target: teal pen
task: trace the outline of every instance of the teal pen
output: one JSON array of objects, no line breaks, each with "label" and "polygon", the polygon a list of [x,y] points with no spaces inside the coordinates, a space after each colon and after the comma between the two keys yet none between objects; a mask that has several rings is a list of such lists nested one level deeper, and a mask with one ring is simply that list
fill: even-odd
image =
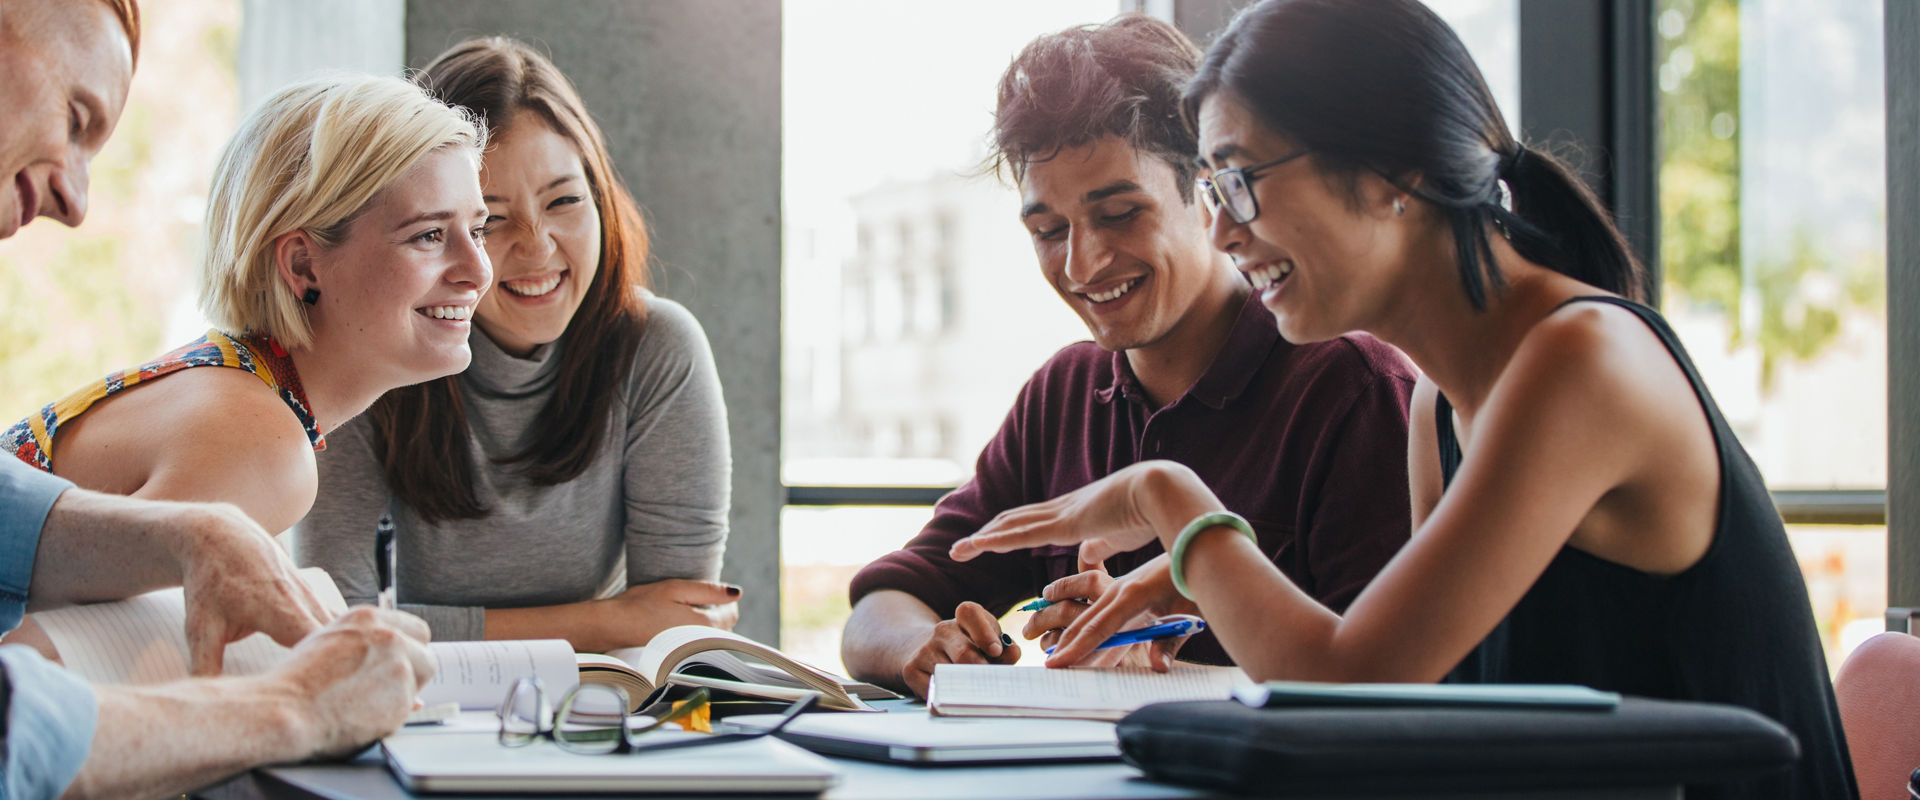
[{"label": "teal pen", "polygon": [[1044,609],[1054,604],[1054,601],[1050,601],[1045,599],[1036,599],[1015,609],[1015,611],[1036,611]]}]

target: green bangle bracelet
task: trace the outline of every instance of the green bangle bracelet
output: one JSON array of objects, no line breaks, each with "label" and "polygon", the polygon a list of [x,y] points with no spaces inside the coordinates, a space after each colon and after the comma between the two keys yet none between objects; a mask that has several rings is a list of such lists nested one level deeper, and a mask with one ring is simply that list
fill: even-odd
[{"label": "green bangle bracelet", "polygon": [[1191,542],[1200,532],[1221,526],[1228,526],[1247,536],[1249,540],[1258,543],[1257,537],[1250,525],[1241,515],[1228,511],[1219,511],[1199,515],[1180,531],[1170,552],[1170,573],[1173,585],[1180,594],[1189,600],[1196,600],[1189,590],[1184,574],[1184,558]]}]

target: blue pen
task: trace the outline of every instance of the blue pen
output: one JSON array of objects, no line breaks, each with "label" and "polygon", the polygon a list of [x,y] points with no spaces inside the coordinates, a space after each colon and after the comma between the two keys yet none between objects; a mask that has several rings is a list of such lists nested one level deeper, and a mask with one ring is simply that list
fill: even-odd
[{"label": "blue pen", "polygon": [[[1173,615],[1161,618],[1155,625],[1142,628],[1115,633],[1099,645],[1095,650],[1106,649],[1160,639],[1184,636],[1199,632],[1207,628],[1204,619],[1189,615]],[[1057,647],[1047,647],[1044,652],[1050,656]]]},{"label": "blue pen", "polygon": [[1050,601],[1045,599],[1036,599],[1015,609],[1016,612],[1036,611],[1044,609],[1054,604],[1054,601]]}]

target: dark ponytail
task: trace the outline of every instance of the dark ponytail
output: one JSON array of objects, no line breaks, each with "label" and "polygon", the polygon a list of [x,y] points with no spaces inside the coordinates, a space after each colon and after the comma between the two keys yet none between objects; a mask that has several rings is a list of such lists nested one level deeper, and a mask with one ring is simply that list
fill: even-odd
[{"label": "dark ponytail", "polygon": [[1597,197],[1569,165],[1562,160],[1515,142],[1513,152],[1505,162],[1503,179],[1510,188],[1512,211],[1496,207],[1495,220],[1522,257],[1584,282],[1641,303],[1647,299],[1646,273]]},{"label": "dark ponytail", "polygon": [[1491,255],[1490,231],[1504,233],[1522,257],[1605,290],[1639,301],[1645,297],[1642,269],[1600,202],[1564,162],[1516,142],[1463,43],[1446,23],[1418,0],[1265,0],[1243,10],[1211,46],[1181,102],[1188,125],[1194,125],[1201,102],[1223,90],[1231,92],[1271,129],[1310,150],[1321,169],[1355,187],[1362,172],[1376,172],[1442,212],[1455,241],[1455,264],[1464,293],[1477,310],[1506,285]]}]

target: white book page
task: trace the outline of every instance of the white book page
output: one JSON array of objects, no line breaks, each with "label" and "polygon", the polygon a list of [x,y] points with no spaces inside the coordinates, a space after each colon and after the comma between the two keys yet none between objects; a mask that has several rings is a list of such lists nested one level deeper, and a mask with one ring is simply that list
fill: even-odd
[{"label": "white book page", "polygon": [[579,668],[573,649],[566,640],[534,640],[434,642],[429,648],[437,666],[434,677],[420,692],[421,702],[431,705],[444,702],[458,702],[462,709],[491,709],[499,706],[511,686],[522,677],[538,677],[551,703],[557,703],[560,697],[579,682]]},{"label": "white book page", "polygon": [[[172,587],[123,600],[38,612],[33,616],[55,646],[65,667],[90,682],[104,684],[156,684],[190,678],[183,590]],[[578,669],[571,646],[562,639],[490,642],[436,642],[428,645],[437,667],[435,677],[421,690],[421,700],[428,705],[452,701],[466,708],[496,708],[515,679],[537,675],[553,699],[578,683]],[[228,645],[222,671],[228,675],[249,675],[267,672],[286,660],[291,650],[258,633]],[[300,576],[328,608],[343,609],[347,606],[330,576],[318,567],[299,570]]]},{"label": "white book page", "polygon": [[606,657],[622,662],[640,672],[650,681],[653,675],[640,667],[644,659],[646,651],[646,647],[630,647],[612,650],[605,653]]},{"label": "white book page", "polygon": [[[683,660],[680,666],[696,663],[711,664],[745,682],[804,689],[804,683],[777,667],[746,660],[730,651],[710,650],[694,654]],[[651,680],[658,670],[657,658],[651,665],[647,660],[648,647],[633,647],[609,651],[606,655],[636,669]],[[670,653],[674,647],[670,646],[653,651],[660,653]],[[831,673],[822,672],[823,676],[834,677]],[[705,635],[693,638],[709,638]]]},{"label": "white book page", "polygon": [[1144,668],[1080,668],[1058,669],[997,665],[939,664],[933,677],[930,704],[938,707],[978,707],[1059,710],[1130,711],[1151,703],[1186,700],[1228,700],[1234,687],[1250,683],[1244,672],[1234,668],[1181,665],[1164,674]]},{"label": "white book page", "polygon": [[[677,668],[687,663],[703,662],[714,665],[745,683],[767,684],[761,682],[762,669],[752,663],[757,660],[792,676],[772,685],[790,687],[802,686],[822,693],[825,707],[864,711],[874,710],[863,701],[850,696],[839,677],[820,669],[794,660],[782,652],[740,635],[706,626],[689,625],[673,627],[659,633],[643,648],[631,648],[615,651],[611,654],[629,663],[656,685],[666,682],[668,667]],[[775,696],[783,694],[755,690],[749,693]]]},{"label": "white book page", "polygon": [[[687,625],[670,628],[659,633],[644,647],[618,651],[624,658],[650,680],[658,684],[665,677],[662,662],[681,646],[693,642],[710,638],[731,639],[744,642],[752,642],[746,638],[724,631],[703,626]],[[630,652],[633,656],[630,660],[625,657]]]},{"label": "white book page", "polygon": [[[746,652],[769,660],[780,659],[800,669],[809,671],[832,683],[839,683],[837,676],[823,669],[795,660],[781,652],[751,639],[731,632],[705,626],[687,625],[673,627],[659,633],[642,648],[629,648],[610,653],[632,665],[650,679],[664,678],[662,661],[684,645],[704,640],[726,640],[742,644]],[[737,651],[708,650],[689,657],[685,661],[706,661],[730,672],[741,672],[739,678],[752,681],[758,671],[751,662],[743,660]],[[789,684],[799,685],[796,680],[788,679]],[[776,663],[770,668],[778,670],[780,665]]]},{"label": "white book page", "polygon": [[684,659],[681,664],[682,669],[690,664],[707,664],[735,676],[741,681],[802,689],[807,688],[799,679],[775,667],[748,660],[729,651],[713,650],[695,654]]},{"label": "white book page", "polygon": [[[90,682],[113,684],[152,684],[184,679],[190,676],[189,654],[184,627],[186,618],[183,590],[177,587],[143,594],[127,600],[70,607],[35,613],[33,617],[54,644],[65,667]],[[267,671],[285,659],[289,650],[265,635],[257,633],[227,645],[223,670],[229,675],[250,675]],[[318,567],[299,570],[299,576],[329,608],[343,609],[347,606],[331,578]]]}]

